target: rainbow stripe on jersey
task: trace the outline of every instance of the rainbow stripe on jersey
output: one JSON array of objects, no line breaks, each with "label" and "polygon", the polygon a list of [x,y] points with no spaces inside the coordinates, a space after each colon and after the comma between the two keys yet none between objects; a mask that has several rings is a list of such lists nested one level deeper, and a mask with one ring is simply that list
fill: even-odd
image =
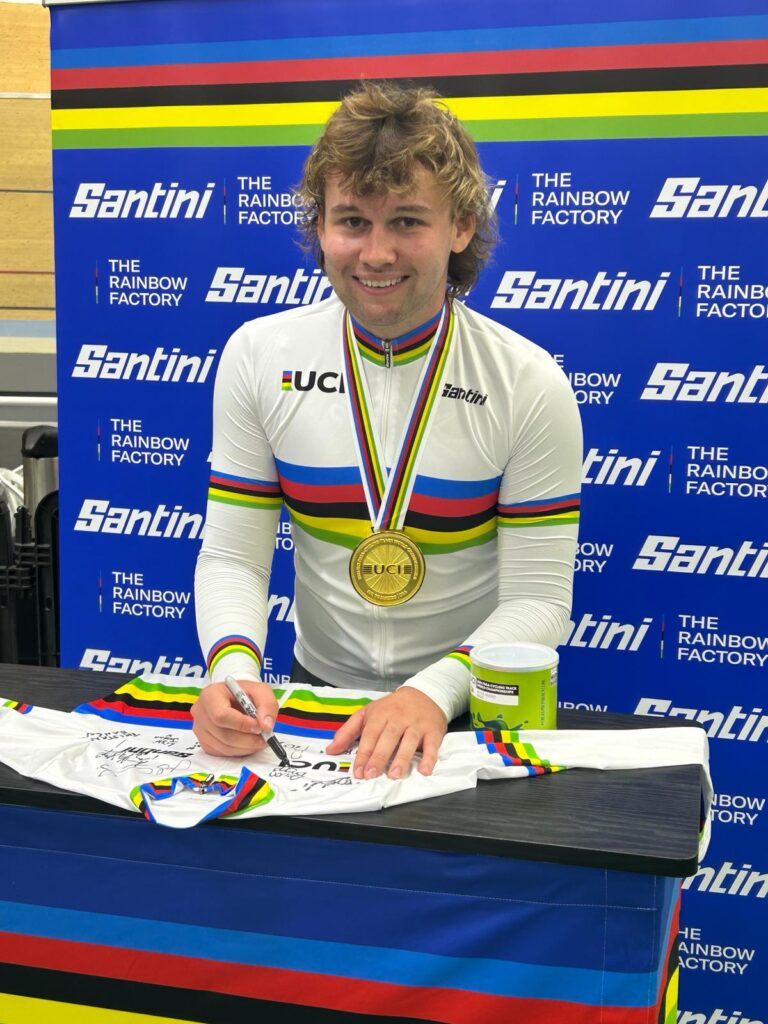
[{"label": "rainbow stripe on jersey", "polygon": [[[460,481],[417,475],[404,523],[404,532],[418,544],[424,555],[444,554],[487,543],[496,538],[496,513],[500,476],[482,480]],[[276,460],[284,499],[294,525],[316,539],[352,550],[372,531],[359,468],[355,466],[315,468]]]},{"label": "rainbow stripe on jersey", "polygon": [[328,696],[309,690],[295,689],[280,708],[274,729],[276,733],[293,736],[320,739],[332,739],[336,732],[348,719],[354,713],[370,703],[370,698],[347,698]]},{"label": "rainbow stripe on jersey", "polygon": [[208,500],[248,508],[271,510],[281,509],[282,497],[278,483],[274,481],[255,480],[214,471],[210,477]]},{"label": "rainbow stripe on jersey", "polygon": [[137,678],[124,684],[111,694],[81,705],[74,709],[77,713],[90,714],[112,721],[137,725],[147,725],[167,728],[192,729],[191,708],[200,693],[200,687],[184,683],[164,684],[156,681],[150,682]]},{"label": "rainbow stripe on jersey", "polygon": [[367,360],[381,366],[389,365],[400,366],[421,358],[427,353],[440,319],[440,311],[433,318],[412,331],[389,341],[387,345],[364,328],[350,314],[350,320],[360,353]]},{"label": "rainbow stripe on jersey", "polygon": [[474,645],[465,644],[447,654],[446,657],[455,659],[468,670],[470,669],[470,659],[469,655]]},{"label": "rainbow stripe on jersey", "polygon": [[529,775],[533,776],[553,773],[565,770],[564,766],[554,765],[549,761],[539,757],[532,744],[521,739],[519,731],[498,730],[477,730],[475,734],[478,744],[484,745],[489,752],[499,754],[504,764],[508,766],[517,766],[526,768]]},{"label": "rainbow stripe on jersey", "polygon": [[270,802],[274,797],[274,792],[266,781],[244,768],[239,776],[214,776],[199,772],[153,781],[134,787],[130,794],[131,803],[150,821],[156,821],[152,811],[153,802],[168,799],[185,788],[195,792],[230,798],[223,803],[218,803],[202,821],[224,816],[235,817],[253,808]]},{"label": "rainbow stripe on jersey", "polygon": [[257,673],[260,673],[262,664],[262,654],[258,646],[247,637],[240,635],[230,635],[220,639],[211,647],[206,660],[208,670],[211,675],[221,659],[230,654],[237,653],[244,654],[252,658],[257,664]]},{"label": "rainbow stripe on jersey", "polygon": [[498,506],[498,526],[508,528],[532,527],[575,524],[579,523],[580,497],[578,493],[544,500],[539,500]]}]

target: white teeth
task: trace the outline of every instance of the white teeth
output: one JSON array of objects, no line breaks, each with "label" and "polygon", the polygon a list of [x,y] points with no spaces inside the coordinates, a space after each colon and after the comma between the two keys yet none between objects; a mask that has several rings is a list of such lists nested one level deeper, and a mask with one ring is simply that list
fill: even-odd
[{"label": "white teeth", "polygon": [[400,276],[399,278],[387,280],[368,280],[360,278],[361,283],[368,287],[379,288],[388,288],[400,283],[404,279]]}]

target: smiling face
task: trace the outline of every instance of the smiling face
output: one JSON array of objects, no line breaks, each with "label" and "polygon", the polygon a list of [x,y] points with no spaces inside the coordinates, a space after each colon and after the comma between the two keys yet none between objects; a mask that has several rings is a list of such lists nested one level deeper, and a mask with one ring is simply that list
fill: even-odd
[{"label": "smiling face", "polygon": [[392,338],[408,333],[438,313],[445,298],[449,256],[464,250],[471,240],[474,230],[474,220],[471,216],[457,220],[431,172],[419,166],[416,171],[414,190],[404,195],[393,193],[362,197],[343,191],[338,178],[331,175],[326,184],[324,208],[318,219],[318,236],[325,262],[325,272],[337,295],[359,323],[376,336]]}]

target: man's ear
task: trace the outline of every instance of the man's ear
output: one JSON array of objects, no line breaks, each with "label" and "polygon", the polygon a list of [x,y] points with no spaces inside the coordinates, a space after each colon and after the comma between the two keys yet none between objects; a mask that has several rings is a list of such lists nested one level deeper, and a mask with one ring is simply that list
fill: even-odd
[{"label": "man's ear", "polygon": [[451,247],[452,253],[460,253],[464,251],[470,243],[475,234],[476,226],[476,218],[474,214],[470,213],[456,219],[454,222],[454,241]]}]

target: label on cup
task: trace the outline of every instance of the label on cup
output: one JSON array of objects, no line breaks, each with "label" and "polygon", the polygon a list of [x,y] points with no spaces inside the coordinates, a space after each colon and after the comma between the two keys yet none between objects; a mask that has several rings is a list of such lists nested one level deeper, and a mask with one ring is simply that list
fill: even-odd
[{"label": "label on cup", "polygon": [[558,653],[553,649],[533,643],[497,643],[474,647],[470,653],[471,678],[470,683],[470,712],[473,728],[489,730],[552,729],[556,727]]}]

